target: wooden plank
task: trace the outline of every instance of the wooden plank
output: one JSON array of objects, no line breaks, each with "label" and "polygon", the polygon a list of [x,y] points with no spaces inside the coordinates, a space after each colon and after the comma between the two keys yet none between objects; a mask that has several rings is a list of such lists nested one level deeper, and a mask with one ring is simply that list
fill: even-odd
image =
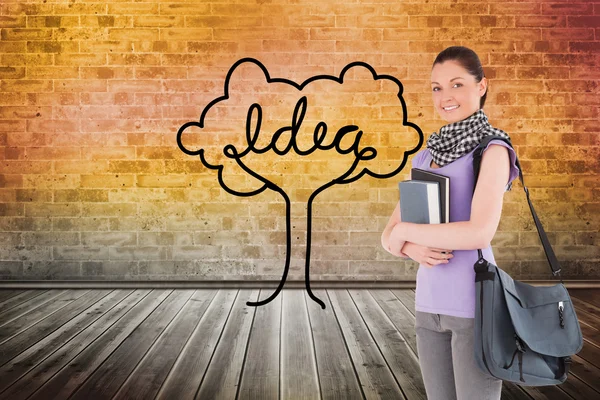
[{"label": "wooden plank", "polygon": [[[66,321],[58,320],[56,326],[47,325],[48,329],[41,327],[33,332],[26,331],[0,346],[0,354],[7,360],[11,360],[0,368],[0,393],[24,375],[40,362],[68,342],[115,305],[133,291],[125,289],[115,291],[104,297],[104,293],[111,290],[97,291],[96,296],[86,296],[86,301],[81,301],[81,307],[72,310],[75,317]],[[84,312],[100,298],[102,299],[89,311]],[[72,316],[68,315],[65,319]]]},{"label": "wooden plank", "polygon": [[554,386],[548,385],[550,386],[526,387],[521,387],[525,392],[535,400],[572,400],[572,397],[562,390],[557,386]]},{"label": "wooden plank", "polygon": [[18,304],[0,313],[0,326],[7,324],[11,321],[28,312],[61,295],[67,291],[65,290],[55,289],[57,290],[51,290],[40,293],[26,293],[24,297],[28,297],[26,301],[22,301]]},{"label": "wooden plank", "polygon": [[411,290],[401,289],[395,289],[391,291],[402,303],[411,313],[415,317],[415,292]]},{"label": "wooden plank", "polygon": [[[585,360],[595,367],[600,368],[600,348],[594,343],[590,342],[584,335],[584,345],[580,351],[577,355]],[[582,330],[582,332],[587,332],[587,328]]]},{"label": "wooden plank", "polygon": [[306,299],[310,322],[312,329],[319,382],[323,399],[332,399],[353,400],[364,399],[358,379],[349,353],[344,343],[344,339],[329,299],[325,290],[316,290],[312,292],[327,305],[324,310],[314,301]]},{"label": "wooden plank", "polygon": [[[580,323],[580,328],[585,337],[586,341],[595,346],[600,346],[600,330],[596,329],[592,326],[588,325],[583,319]],[[578,318],[580,315],[584,313],[578,313]]]},{"label": "wooden plank", "polygon": [[287,289],[282,292],[281,349],[281,399],[320,399],[320,392],[317,374],[312,335],[308,318],[307,307],[304,297],[304,289]]},{"label": "wooden plank", "polygon": [[[281,317],[281,300],[283,296],[279,295],[269,303],[257,308],[251,329],[246,358],[243,369],[238,398],[242,400],[261,399],[267,400],[272,399],[279,399],[279,389],[280,370],[279,366],[280,352]],[[273,291],[269,289],[261,289],[258,300],[263,300],[269,297]]]},{"label": "wooden plank", "polygon": [[377,302],[379,306],[386,314],[400,333],[414,354],[417,355],[418,353],[416,341],[415,324],[415,317],[398,297],[388,289],[378,290],[371,290],[369,292]]},{"label": "wooden plank", "polygon": [[596,289],[569,289],[570,297],[574,298],[573,297],[591,304],[600,309],[600,290]]},{"label": "wooden plank", "polygon": [[90,291],[86,289],[70,289],[26,313],[22,314],[18,317],[10,321],[11,322],[0,327],[0,344],[4,343],[17,334],[25,330],[39,322],[49,318],[52,320],[55,317],[52,315],[76,301]]},{"label": "wooden plank", "polygon": [[366,398],[371,399],[388,398],[401,399],[405,398],[392,373],[387,366],[385,360],[378,349],[358,311],[353,303],[347,290],[336,289],[327,291],[349,352],[351,356]]},{"label": "wooden plank", "polygon": [[2,323],[2,318],[1,314],[12,308],[29,300],[49,291],[50,290],[25,290],[11,297],[4,299],[0,304],[0,323]]},{"label": "wooden plank", "polygon": [[238,289],[220,289],[200,321],[199,325],[193,333],[183,349],[157,395],[156,399],[193,399],[197,391],[216,348],[238,293]]},{"label": "wooden plank", "polygon": [[600,398],[599,393],[594,390],[584,382],[576,376],[569,374],[567,380],[559,386],[561,390],[568,394],[575,399],[595,399]]},{"label": "wooden plank", "polygon": [[[119,344],[116,348],[72,395],[71,399],[112,398],[159,336],[174,318],[179,314],[194,292],[194,289],[179,289],[172,291],[168,297],[163,301],[139,324],[131,324],[126,328],[131,331]],[[83,365],[89,365],[85,358],[94,356],[85,351],[86,355],[79,362]],[[47,398],[47,392],[43,391],[38,392]],[[44,400],[41,395],[38,400]],[[100,339],[104,340],[106,334]]]},{"label": "wooden plank", "polygon": [[583,310],[577,307],[575,307],[576,315],[582,330],[584,326],[590,328],[592,333],[593,332],[597,332],[600,328],[600,324],[597,324],[594,319],[594,317],[588,314]]},{"label": "wooden plank", "polygon": [[521,387],[513,383],[504,381],[502,387],[501,400],[529,400],[532,398],[524,392]]},{"label": "wooden plank", "polygon": [[[112,290],[90,291],[87,295],[75,302],[72,302],[57,312],[53,314],[52,318],[46,318],[15,336],[0,344],[0,365],[3,365],[14,357],[46,337],[64,324],[73,319],[78,317],[81,312],[90,307],[100,299],[108,294]],[[0,376],[3,376],[1,372]]]},{"label": "wooden plank", "polygon": [[1,395],[11,399],[26,398],[41,386],[41,390],[34,394],[32,398],[67,398],[77,385],[81,384],[94,370],[147,315],[168,296],[169,291],[160,290],[156,291],[137,290],[119,304],[111,309],[48,357],[33,368],[5,392]]},{"label": "wooden plank", "polygon": [[593,325],[600,326],[600,307],[595,306],[595,305],[584,300],[579,299],[575,296],[571,296],[571,301],[577,310],[582,310],[590,315],[597,322]]},{"label": "wooden plank", "polygon": [[360,290],[350,289],[349,292],[368,328],[375,341],[400,387],[404,395],[408,399],[421,399],[426,400],[425,390],[416,353],[413,352],[393,323],[379,306],[368,290]]},{"label": "wooden plank", "polygon": [[24,292],[26,291],[23,289],[0,289],[0,310],[2,310],[2,304],[7,300],[11,298]]},{"label": "wooden plank", "polygon": [[130,399],[134,398],[149,399],[154,398],[185,344],[188,340],[216,294],[216,290],[204,290],[196,291],[185,305],[163,332],[117,392],[114,398]]},{"label": "wooden plank", "polygon": [[256,301],[259,290],[241,289],[229,316],[222,336],[219,341],[195,399],[232,399],[236,397],[247,346],[249,334],[256,308],[246,304],[247,301]]},{"label": "wooden plank", "polygon": [[[596,367],[590,363],[575,354],[572,358],[572,362],[571,367],[569,373],[575,375],[600,394],[600,380],[597,378],[600,377],[600,368]],[[583,347],[590,346],[590,344],[584,341]]]}]

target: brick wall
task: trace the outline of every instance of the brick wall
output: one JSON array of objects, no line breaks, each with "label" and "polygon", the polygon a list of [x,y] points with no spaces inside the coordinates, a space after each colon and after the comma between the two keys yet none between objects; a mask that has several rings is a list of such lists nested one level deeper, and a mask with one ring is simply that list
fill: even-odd
[{"label": "brick wall", "polygon": [[[204,167],[199,158],[184,154],[176,145],[176,132],[185,122],[196,121],[210,102],[223,94],[225,77],[232,64],[245,57],[256,58],[272,76],[300,83],[318,74],[337,76],[348,63],[359,60],[401,81],[408,119],[422,129],[425,140],[444,123],[434,112],[430,90],[430,70],[437,53],[450,45],[464,45],[478,52],[490,83],[485,110],[492,124],[509,133],[515,145],[534,204],[567,278],[598,279],[600,256],[600,130],[599,125],[600,3],[585,1],[339,1],[125,1],[1,1],[0,12],[0,279],[280,279],[286,259],[286,206],[281,194],[268,189],[252,197],[236,197],[219,186],[217,171]],[[417,263],[395,259],[380,247],[380,235],[398,199],[397,181],[407,178],[412,155],[407,158],[407,167],[395,177],[383,180],[367,176],[352,183],[330,187],[312,201],[311,278],[315,280],[414,280]],[[415,146],[416,133],[401,126],[402,112],[389,97],[390,89],[356,73],[347,75],[354,85],[338,97],[326,85],[314,87],[311,95],[320,96],[321,107],[312,107],[307,121],[327,120],[330,128],[360,121],[379,152],[370,169],[382,173],[403,162],[405,151]],[[342,173],[349,159],[323,150],[305,158],[264,154],[248,162],[283,188],[290,200],[292,246],[289,279],[304,279],[308,202],[316,188]],[[255,99],[274,106],[264,118],[265,133],[290,120],[289,88],[265,85],[256,69],[245,69],[232,82],[229,106],[214,107],[207,115],[211,130],[195,132],[197,141],[216,151],[228,143],[242,143],[244,114]],[[547,263],[519,179],[505,196],[501,223],[492,244],[497,262],[517,278],[550,278]],[[241,191],[257,190],[257,181],[230,163],[224,169],[227,184]]]}]

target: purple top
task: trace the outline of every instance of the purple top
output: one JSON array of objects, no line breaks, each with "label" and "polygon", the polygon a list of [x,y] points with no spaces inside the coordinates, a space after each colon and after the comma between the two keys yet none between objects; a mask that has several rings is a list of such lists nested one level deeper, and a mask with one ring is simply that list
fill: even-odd
[{"label": "purple top", "polygon": [[[446,264],[439,264],[430,269],[420,264],[417,275],[415,309],[422,312],[442,314],[466,318],[475,318],[475,273],[473,268],[478,258],[477,249],[469,250],[458,250],[452,249],[454,257]],[[465,221],[470,220],[471,206],[474,187],[473,154],[475,149],[441,168],[431,168],[432,157],[428,147],[416,153],[412,160],[412,167],[434,172],[450,177],[450,222]],[[501,140],[491,140],[486,149],[492,144],[498,144],[509,149],[511,169],[507,185],[520,175],[516,163],[516,154],[510,146]],[[487,261],[496,264],[491,246],[481,249],[484,257]]]}]

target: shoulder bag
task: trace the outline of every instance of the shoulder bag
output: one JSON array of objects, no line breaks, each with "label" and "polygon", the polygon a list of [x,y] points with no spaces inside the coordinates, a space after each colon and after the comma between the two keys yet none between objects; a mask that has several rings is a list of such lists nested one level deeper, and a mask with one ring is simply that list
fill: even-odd
[{"label": "shoulder bag", "polygon": [[[561,268],[530,200],[528,189],[524,184],[522,172],[518,159],[516,159],[520,179],[527,197],[528,203],[553,275],[559,277],[561,283],[551,286],[533,286],[513,279],[502,269],[484,259],[481,249],[478,249],[478,260],[475,264],[476,303],[474,337],[475,357],[479,368],[499,379],[512,382],[522,386],[538,386],[562,384],[567,378],[572,356],[582,349],[583,339],[579,323],[569,295],[560,275]],[[483,151],[490,140],[499,139],[512,146],[510,140],[496,135],[490,135],[485,137],[475,150],[473,162],[476,186]]]}]

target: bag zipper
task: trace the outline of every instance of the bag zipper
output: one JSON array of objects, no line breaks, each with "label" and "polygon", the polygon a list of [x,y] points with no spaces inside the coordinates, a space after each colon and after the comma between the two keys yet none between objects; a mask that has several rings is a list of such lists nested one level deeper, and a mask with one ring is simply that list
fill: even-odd
[{"label": "bag zipper", "polygon": [[563,314],[564,306],[563,301],[559,301],[558,304],[558,310],[560,323],[560,327],[564,329],[565,325],[564,324]]}]

